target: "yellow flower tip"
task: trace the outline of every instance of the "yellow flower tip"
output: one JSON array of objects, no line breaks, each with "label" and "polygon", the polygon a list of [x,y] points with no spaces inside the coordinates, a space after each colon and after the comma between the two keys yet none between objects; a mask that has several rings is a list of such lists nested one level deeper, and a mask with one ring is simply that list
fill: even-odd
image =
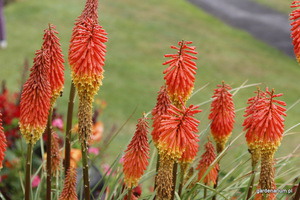
[{"label": "yellow flower tip", "polygon": [[32,142],[33,145],[40,139],[45,129],[45,127],[36,127],[29,125],[24,125],[21,123],[19,123],[21,133],[25,139],[27,144],[31,142]]}]

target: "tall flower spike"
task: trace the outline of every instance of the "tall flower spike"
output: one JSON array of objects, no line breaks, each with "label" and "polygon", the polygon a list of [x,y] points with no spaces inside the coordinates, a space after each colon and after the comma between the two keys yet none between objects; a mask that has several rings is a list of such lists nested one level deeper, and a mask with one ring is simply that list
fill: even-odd
[{"label": "tall flower spike", "polygon": [[103,43],[107,41],[106,33],[105,32],[100,25],[97,24],[89,18],[85,22],[84,20],[84,25],[78,25],[79,27],[78,34],[73,41],[73,45],[70,49],[69,58],[69,62],[71,66],[73,81],[78,93],[80,101],[79,110],[79,135],[82,142],[84,137],[83,131],[87,130],[88,139],[89,141],[92,131],[92,106],[93,98],[102,83],[103,75],[104,70],[103,69],[105,57],[106,47]]},{"label": "tall flower spike", "polygon": [[271,93],[266,87],[267,97],[258,101],[261,101],[257,107],[257,117],[255,121],[255,127],[254,131],[259,139],[261,146],[261,170],[259,183],[262,189],[272,189],[272,182],[274,181],[273,158],[274,154],[281,142],[284,129],[284,118],[282,117],[287,115],[283,112],[287,110],[281,106],[286,106],[285,102],[279,100],[275,100],[276,97],[282,96],[282,94],[274,94],[274,88]]},{"label": "tall flower spike", "polygon": [[76,182],[77,180],[76,169],[72,167],[68,169],[67,174],[66,176],[64,185],[63,190],[59,197],[59,200],[76,200],[78,199],[76,191]]},{"label": "tall flower spike", "polygon": [[171,48],[178,50],[176,54],[166,54],[165,57],[171,57],[171,59],[163,63],[163,65],[169,64],[169,67],[162,73],[166,74],[164,78],[166,81],[167,89],[169,93],[170,98],[175,106],[180,105],[179,96],[181,96],[184,103],[185,103],[193,91],[196,71],[197,70],[196,63],[192,59],[196,60],[198,58],[189,54],[197,54],[194,46],[190,47],[188,45],[193,43],[190,41],[185,41],[183,40],[177,43],[180,47],[171,46]]},{"label": "tall flower spike", "polygon": [[146,170],[147,167],[149,163],[148,164],[149,154],[150,150],[147,137],[149,125],[148,124],[147,119],[144,115],[143,118],[140,118],[136,127],[136,131],[132,139],[125,152],[123,166],[124,178],[128,188],[131,188],[137,186],[139,180],[143,174],[144,170]]},{"label": "tall flower spike", "polygon": [[48,77],[49,75],[49,61],[48,52],[42,48],[41,50],[37,50],[35,54],[34,63],[30,75],[28,79],[25,83],[23,87],[20,104],[20,123],[19,121],[20,130],[26,141],[28,143],[32,142],[33,145],[39,139],[44,131],[47,123],[47,119],[50,107],[51,89]]},{"label": "tall flower spike", "polygon": [[[199,141],[197,133],[198,131],[198,124],[201,122],[194,118],[194,115],[202,111],[197,109],[200,106],[195,106],[191,105],[190,107],[186,108],[182,101],[182,111],[173,105],[170,105],[167,115],[162,115],[161,127],[160,129],[161,133],[160,137],[158,141],[158,148],[160,153],[165,153],[175,160],[179,159],[182,155],[188,146],[194,145],[198,147],[197,141]],[[186,157],[190,157],[187,154]]]},{"label": "tall flower spike", "polygon": [[48,51],[49,55],[49,80],[51,88],[51,106],[53,106],[56,100],[61,93],[63,89],[64,81],[64,67],[63,63],[65,62],[63,58],[62,51],[60,46],[59,39],[56,34],[58,34],[54,25],[49,23],[49,28],[45,29],[44,31],[45,33],[43,38],[44,40],[43,47]]},{"label": "tall flower spike", "polygon": [[0,111],[0,170],[1,170],[3,166],[3,162],[5,155],[6,148],[7,146],[7,142],[6,137],[3,130],[2,123],[2,114]]},{"label": "tall flower spike", "polygon": [[291,31],[291,37],[293,38],[294,52],[297,59],[298,63],[300,63],[300,27],[299,28],[300,24],[300,1],[293,1],[291,8],[296,8],[290,15],[290,20],[292,20],[291,25],[292,26]]},{"label": "tall flower spike", "polygon": [[261,145],[259,141],[259,139],[257,135],[254,131],[255,127],[255,120],[257,116],[257,107],[261,101],[262,98],[263,100],[266,96],[266,93],[265,93],[259,89],[259,86],[256,92],[255,91],[256,95],[253,97],[249,98],[247,104],[249,104],[246,109],[244,117],[246,117],[243,124],[244,128],[244,132],[245,131],[247,130],[246,135],[245,135],[249,150],[251,153],[252,163],[252,167],[255,167],[258,162],[259,162],[260,156]]},{"label": "tall flower spike", "polygon": [[225,147],[225,145],[232,132],[234,123],[235,113],[234,105],[232,97],[232,94],[227,90],[231,90],[231,87],[223,81],[221,85],[217,85],[218,88],[214,90],[214,94],[211,98],[215,98],[212,103],[211,106],[211,112],[208,118],[209,119],[211,120],[211,133],[217,145],[217,151],[218,153],[222,152]]},{"label": "tall flower spike", "polygon": [[[206,151],[202,154],[202,158],[199,162],[198,166],[195,170],[199,170],[198,177],[198,181],[200,181],[204,174],[210,166],[215,160],[216,158],[215,149],[212,143],[209,139],[209,137],[208,136],[208,141],[205,145],[205,149]],[[219,166],[217,163],[205,177],[203,180],[203,181],[206,185],[210,185],[211,181],[214,184],[216,184],[217,179],[218,175]]]},{"label": "tall flower spike", "polygon": [[167,114],[167,110],[171,102],[169,98],[168,93],[165,86],[162,86],[159,92],[158,93],[157,101],[156,105],[152,111],[152,115],[153,125],[152,124],[153,129],[151,133],[153,142],[154,142],[154,145],[157,146],[160,134],[160,132],[159,130],[161,126],[161,116]]}]

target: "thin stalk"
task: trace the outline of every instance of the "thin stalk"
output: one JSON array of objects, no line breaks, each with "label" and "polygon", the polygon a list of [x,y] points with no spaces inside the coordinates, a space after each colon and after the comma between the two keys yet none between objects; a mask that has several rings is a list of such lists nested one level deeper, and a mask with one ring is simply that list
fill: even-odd
[{"label": "thin stalk", "polygon": [[207,188],[204,188],[204,198],[208,197],[207,196]]},{"label": "thin stalk", "polygon": [[76,90],[72,81],[71,85],[69,99],[68,105],[67,122],[66,132],[65,145],[65,174],[66,176],[67,171],[70,167],[70,163],[71,145],[71,131],[72,127],[73,111],[75,98],[75,94]]},{"label": "thin stalk", "polygon": [[47,174],[47,194],[47,200],[51,200],[51,143],[52,125],[52,119],[53,107],[51,106],[48,117],[47,125],[46,129],[47,135],[47,164],[46,168]]},{"label": "thin stalk", "polygon": [[[217,174],[216,184],[214,184],[214,188],[215,190],[218,186],[219,173],[219,169],[218,171],[218,176]],[[212,200],[216,200],[216,194],[215,194],[212,199]],[[219,167],[220,166],[220,162],[218,162]]]},{"label": "thin stalk", "polygon": [[156,170],[155,180],[154,187],[154,192],[157,186],[156,180],[157,178],[159,167],[160,159],[160,155],[158,152],[157,157]]},{"label": "thin stalk", "polygon": [[172,200],[175,199],[175,194],[176,186],[177,176],[177,172],[178,164],[175,162],[173,166],[173,183],[172,194],[171,192],[172,196],[171,198]]},{"label": "thin stalk", "polygon": [[127,199],[130,200],[131,200],[131,198],[132,188],[129,188],[127,194]]},{"label": "thin stalk", "polygon": [[33,146],[31,140],[28,144],[27,149],[26,167],[26,171],[25,184],[25,200],[30,200],[31,183],[31,171],[32,155],[32,148]]},{"label": "thin stalk", "polygon": [[250,199],[251,195],[252,197],[252,193],[255,177],[255,167],[252,167],[252,173],[253,173],[251,177],[250,178],[250,182],[251,180],[247,195],[247,199],[246,197],[247,200]]},{"label": "thin stalk", "polygon": [[299,200],[300,198],[300,182],[299,182],[296,193],[294,199],[295,200]]},{"label": "thin stalk", "polygon": [[180,172],[180,181],[178,193],[179,197],[181,198],[182,191],[184,179],[184,175],[185,173],[182,169]]},{"label": "thin stalk", "polygon": [[88,169],[89,171],[88,163],[87,146],[87,135],[85,135],[85,140],[83,141],[84,145],[83,147],[81,144],[82,156],[83,171],[84,191],[85,200],[90,200],[90,191],[89,178],[89,174]]}]

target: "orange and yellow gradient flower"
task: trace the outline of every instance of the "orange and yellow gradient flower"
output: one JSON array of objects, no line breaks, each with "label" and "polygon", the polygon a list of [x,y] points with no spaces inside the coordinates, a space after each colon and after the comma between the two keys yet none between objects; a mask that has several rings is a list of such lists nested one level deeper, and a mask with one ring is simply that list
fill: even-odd
[{"label": "orange and yellow gradient flower", "polygon": [[231,87],[223,81],[221,85],[217,85],[218,88],[213,91],[215,91],[213,96],[211,97],[214,98],[214,99],[211,105],[211,112],[208,118],[209,119],[211,120],[211,133],[215,142],[216,142],[217,149],[217,153],[219,153],[223,151],[225,147],[225,145],[232,132],[234,123],[235,113],[234,102],[233,104],[232,94],[228,91],[232,89],[231,88]]},{"label": "orange and yellow gradient flower", "polygon": [[243,124],[244,128],[244,132],[245,131],[247,130],[246,135],[245,135],[249,150],[251,154],[252,163],[252,167],[255,167],[259,161],[260,157],[261,149],[259,140],[260,140],[257,135],[254,131],[256,123],[255,122],[256,118],[258,117],[257,113],[258,109],[256,108],[260,105],[261,99],[263,99],[266,97],[266,93],[262,91],[258,88],[256,92],[255,91],[256,95],[253,97],[249,98],[247,104],[249,104],[245,110],[246,114],[244,115],[245,119]]},{"label": "orange and yellow gradient flower", "polygon": [[0,111],[0,171],[3,167],[3,162],[5,155],[6,148],[7,146],[7,142],[6,137],[3,130],[2,121],[2,114]]},{"label": "orange and yellow gradient flower", "polygon": [[179,47],[171,46],[172,49],[178,50],[176,54],[166,54],[165,57],[172,58],[162,64],[165,65],[169,64],[169,68],[165,69],[163,73],[166,74],[164,78],[166,81],[167,89],[171,100],[177,108],[180,104],[179,97],[181,97],[184,103],[188,100],[193,90],[194,86],[195,76],[197,68],[196,64],[192,59],[196,60],[198,58],[189,54],[197,54],[194,46],[187,46],[193,42],[187,41],[181,40],[183,41],[178,42]]},{"label": "orange and yellow gradient flower", "polygon": [[148,126],[147,118],[144,116],[138,120],[138,123],[136,127],[136,131],[130,143],[125,151],[123,166],[123,169],[125,182],[128,188],[132,188],[137,186],[139,180],[143,174],[147,167],[149,163],[148,164],[149,154],[150,150],[147,137],[149,125]]},{"label": "orange and yellow gradient flower", "polygon": [[261,99],[259,104],[257,107],[257,116],[255,122],[255,126],[254,131],[257,135],[258,141],[261,146],[261,170],[259,183],[262,189],[272,189],[272,185],[274,181],[273,158],[274,154],[281,142],[284,129],[284,120],[283,116],[286,116],[286,109],[281,106],[286,106],[285,102],[278,100],[274,99],[281,96],[284,94],[274,94],[274,89],[270,92],[266,87],[266,98]]},{"label": "orange and yellow gradient flower", "polygon": [[[199,182],[202,178],[204,174],[210,166],[215,160],[216,158],[215,149],[212,143],[208,137],[208,141],[205,145],[205,151],[201,157],[202,157],[196,169],[197,170],[199,170],[198,176],[198,180]],[[210,185],[211,181],[215,185],[217,180],[219,168],[218,162],[204,178],[203,181],[206,185]]]},{"label": "orange and yellow gradient flower", "polygon": [[61,94],[64,86],[64,80],[65,82],[64,73],[64,61],[61,48],[61,44],[59,43],[59,39],[57,36],[58,33],[54,25],[49,23],[49,28],[45,29],[44,31],[45,33],[43,38],[44,40],[43,46],[46,51],[47,49],[49,56],[49,80],[51,88],[51,106],[53,107],[56,100]]},{"label": "orange and yellow gradient flower", "polygon": [[20,123],[19,121],[20,130],[25,139],[27,143],[35,144],[40,138],[46,126],[47,122],[48,115],[50,107],[51,89],[48,77],[49,77],[49,61],[48,52],[42,48],[41,50],[37,50],[35,55],[34,62],[30,75],[28,79],[25,83],[23,87],[20,104]]}]

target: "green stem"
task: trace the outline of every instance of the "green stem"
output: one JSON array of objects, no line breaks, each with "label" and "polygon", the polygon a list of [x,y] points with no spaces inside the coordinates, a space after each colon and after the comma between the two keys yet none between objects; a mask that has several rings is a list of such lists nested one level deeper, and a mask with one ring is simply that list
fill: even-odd
[{"label": "green stem", "polygon": [[154,186],[154,192],[157,186],[157,182],[156,184],[157,180],[158,173],[160,160],[160,155],[158,152],[157,156],[156,171],[155,181]]},{"label": "green stem", "polygon": [[171,198],[172,200],[175,199],[175,194],[176,186],[177,176],[177,172],[178,164],[175,162],[173,166],[173,181],[172,194],[171,192],[172,196]]},{"label": "green stem", "polygon": [[132,188],[128,188],[127,197],[128,200],[132,200],[131,199]]},{"label": "green stem", "polygon": [[251,180],[247,195],[247,199],[246,197],[247,200],[250,199],[251,195],[252,197],[252,193],[255,177],[255,167],[252,167],[252,173],[253,173],[251,177],[250,178],[250,182]]},{"label": "green stem", "polygon": [[[215,190],[218,186],[219,173],[220,167],[220,162],[218,162],[219,168],[217,177],[216,182],[216,184],[214,184],[214,188]],[[212,200],[216,200],[216,194],[215,194],[212,199]]]},{"label": "green stem", "polygon": [[204,188],[204,198],[208,197],[207,196],[207,188]]},{"label": "green stem", "polygon": [[84,138],[86,138],[84,142],[83,140],[84,145],[82,146],[81,144],[82,156],[83,172],[84,189],[84,192],[85,200],[90,200],[90,191],[89,178],[89,174],[88,170],[89,170],[88,164],[87,147],[87,136]]},{"label": "green stem", "polygon": [[48,117],[47,125],[46,129],[47,135],[47,164],[46,168],[47,174],[47,194],[47,200],[51,200],[51,156],[52,158],[51,151],[51,143],[52,125],[52,119],[53,107],[51,106]]},{"label": "green stem", "polygon": [[65,143],[65,174],[66,176],[67,171],[70,167],[70,163],[71,145],[71,131],[72,127],[73,111],[75,98],[75,94],[76,90],[72,81],[71,85],[69,97],[68,107],[67,120],[66,134]]},{"label": "green stem", "polygon": [[181,199],[182,190],[184,182],[185,169],[184,171],[183,167],[181,167],[180,174],[180,181],[178,193],[178,194]]},{"label": "green stem", "polygon": [[27,149],[26,167],[26,171],[25,184],[25,200],[30,200],[31,183],[31,171],[32,155],[32,148],[33,146],[31,140],[28,144]]}]

